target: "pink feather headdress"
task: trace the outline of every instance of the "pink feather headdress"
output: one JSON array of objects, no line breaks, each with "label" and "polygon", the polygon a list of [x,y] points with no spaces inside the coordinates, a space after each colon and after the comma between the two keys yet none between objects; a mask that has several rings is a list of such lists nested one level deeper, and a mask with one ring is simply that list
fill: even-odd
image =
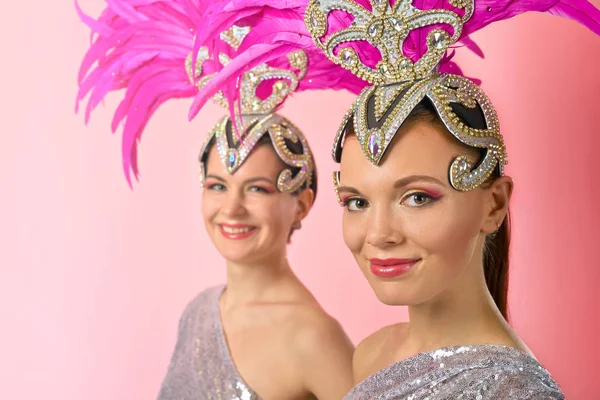
[{"label": "pink feather headdress", "polygon": [[97,20],[85,15],[77,5],[80,18],[92,29],[92,43],[81,64],[78,80],[80,88],[77,97],[77,103],[89,95],[84,117],[87,124],[92,112],[109,92],[124,89],[124,96],[114,114],[112,125],[113,133],[123,122],[122,153],[123,167],[127,180],[131,186],[131,172],[138,177],[137,146],[146,125],[157,108],[167,100],[175,98],[192,98],[198,91],[188,78],[184,63],[193,46],[195,22],[203,13],[202,3],[183,0],[176,1],[144,0],[107,0],[108,6]]},{"label": "pink feather headdress", "polygon": [[[78,78],[79,88],[77,103],[87,98],[85,117],[86,124],[92,112],[110,92],[123,90],[123,97],[114,114],[112,125],[112,132],[122,129],[122,153],[123,167],[128,183],[132,184],[131,173],[138,179],[138,144],[148,121],[161,104],[170,99],[198,97],[201,92],[206,100],[221,92],[228,102],[232,118],[239,109],[240,91],[238,86],[243,74],[263,63],[274,69],[290,69],[289,54],[305,49],[308,67],[296,90],[315,89],[345,89],[357,94],[367,83],[328,60],[305,36],[303,46],[278,46],[248,50],[252,41],[275,33],[266,29],[268,23],[260,17],[265,8],[248,1],[244,13],[246,26],[254,28],[237,50],[219,36],[232,28],[234,24],[212,25],[223,16],[220,6],[230,6],[228,2],[201,0],[107,0],[107,7],[97,20],[88,16],[77,6],[78,15],[92,30],[92,43],[82,62]],[[303,26],[303,7],[298,8],[299,2],[280,2],[276,17],[279,24],[287,23],[296,30]],[[208,97],[205,90],[199,91],[199,80],[222,69],[230,71],[234,66],[238,75],[235,79],[231,73],[224,82],[218,73],[205,87],[215,88]],[[202,60],[202,72],[188,70],[189,63],[195,66],[201,46],[208,50],[213,57]],[[201,105],[196,100],[190,110],[189,120],[197,115]],[[203,35],[208,28],[213,36],[201,42],[194,39]],[[224,69],[219,55],[226,55],[230,60]],[[280,32],[291,41],[293,33]],[[243,51],[245,57],[237,58]]]},{"label": "pink feather headdress", "polygon": [[[493,0],[310,0],[305,12],[305,24],[314,42],[331,61],[349,70],[370,83],[361,93],[343,119],[334,141],[333,158],[339,163],[345,134],[351,127],[366,157],[373,165],[379,165],[400,127],[418,105],[429,108],[437,114],[447,129],[457,140],[470,147],[481,149],[483,155],[479,161],[460,155],[451,164],[449,173],[450,183],[456,190],[465,191],[472,190],[483,183],[493,174],[502,175],[508,157],[496,112],[490,99],[472,80],[443,69],[443,61],[452,45],[462,40],[469,49],[478,51],[467,36],[494,22],[503,20],[528,11],[539,11],[573,19],[600,35],[600,12],[587,0]],[[352,23],[338,26],[337,15],[351,16]],[[365,50],[377,52],[375,57],[365,57]],[[339,172],[333,178],[339,183]]]},{"label": "pink feather headdress", "polygon": [[[205,102],[225,84],[246,68],[251,68],[261,63],[269,63],[273,59],[284,53],[301,49],[312,53],[315,49],[313,39],[301,20],[304,16],[309,0],[230,0],[215,2],[208,7],[202,26],[198,27],[195,50],[206,45],[223,31],[234,25],[240,26],[253,25],[253,30],[240,49],[238,60],[230,65],[200,93],[196,97],[190,111],[190,116],[194,116]],[[600,35],[600,13],[588,0],[562,0],[521,1],[509,0],[476,0],[473,14],[463,28],[459,39],[460,45],[454,47],[466,47],[483,58],[482,50],[472,41],[469,35],[494,22],[509,18],[530,11],[544,12],[576,20]],[[424,55],[427,48],[422,29],[417,29],[409,34],[405,42],[405,55],[415,61]],[[412,0],[413,6],[423,10],[429,10],[443,8],[454,11],[460,8],[453,5],[463,3],[458,0]],[[338,76],[330,74],[327,78],[313,80],[309,79],[302,82],[298,90],[327,89],[327,80],[334,79],[337,85],[340,80],[352,80],[346,73]],[[341,12],[328,15],[328,31],[333,32],[348,26],[353,22],[354,16]],[[360,55],[361,61],[375,63],[381,59],[379,51],[365,42],[351,45]],[[440,61],[438,71],[463,75],[458,65],[450,61],[454,54],[454,49]],[[356,0],[355,3],[371,10],[370,0]],[[401,0],[375,0],[376,3],[389,3],[393,5]],[[350,90],[356,89],[353,82],[349,86]]]},{"label": "pink feather headdress", "polygon": [[[296,91],[330,89],[346,89],[357,94],[368,84],[346,69],[334,66],[324,53],[316,46],[304,23],[307,0],[230,0],[213,2],[207,9],[204,17],[197,29],[194,52],[202,46],[206,46],[212,51],[219,52],[219,47],[214,44],[220,33],[234,26],[251,26],[252,29],[243,42],[235,59],[221,70],[196,96],[190,110],[190,118],[194,117],[206,102],[219,91],[228,86],[236,86],[246,70],[261,64],[266,64],[276,67],[280,66],[282,55],[301,50],[309,55],[310,65],[305,78],[301,81]],[[463,74],[457,64],[451,61],[454,55],[453,50],[440,61],[440,70],[459,74]],[[338,14],[329,21],[332,29],[339,29],[352,23],[352,16],[345,14]],[[369,60],[380,58],[376,48],[359,48],[361,58]],[[478,46],[469,38],[465,37],[461,43],[477,54],[483,56]],[[229,90],[228,100],[233,103],[239,100],[239,91]]]}]

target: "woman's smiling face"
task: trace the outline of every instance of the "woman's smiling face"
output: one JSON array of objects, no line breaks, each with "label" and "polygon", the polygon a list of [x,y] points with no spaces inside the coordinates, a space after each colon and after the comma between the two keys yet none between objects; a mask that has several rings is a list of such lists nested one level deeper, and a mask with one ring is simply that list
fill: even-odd
[{"label": "woman's smiling face", "polygon": [[287,192],[279,192],[276,185],[278,176],[284,168],[290,168],[280,160],[271,144],[258,144],[234,174],[230,174],[220,160],[216,145],[211,149],[206,164],[206,174],[205,187],[202,197],[202,211],[207,232],[220,253],[229,261],[250,263],[266,259],[275,254],[285,251],[292,225],[306,216],[312,204],[312,189],[306,189],[298,195]]},{"label": "woman's smiling face", "polygon": [[449,167],[455,158],[466,154],[475,161],[479,156],[476,150],[467,150],[440,126],[425,120],[414,120],[404,124],[388,148],[382,162],[376,167],[365,157],[356,136],[346,138],[341,158],[339,193],[345,207],[343,221],[344,241],[381,302],[391,305],[416,305],[434,298],[453,286],[470,264],[481,261],[485,232],[484,226],[489,225],[489,189],[480,188],[463,193],[452,188],[448,179]]}]

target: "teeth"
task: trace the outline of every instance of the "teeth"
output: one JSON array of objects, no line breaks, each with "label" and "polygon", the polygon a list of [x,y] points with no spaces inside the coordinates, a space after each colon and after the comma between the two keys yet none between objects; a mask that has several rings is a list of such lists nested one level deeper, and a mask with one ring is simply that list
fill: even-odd
[{"label": "teeth", "polygon": [[240,234],[249,232],[249,231],[253,229],[249,227],[241,228],[232,228],[224,226],[222,226],[223,230],[227,233],[232,234]]}]

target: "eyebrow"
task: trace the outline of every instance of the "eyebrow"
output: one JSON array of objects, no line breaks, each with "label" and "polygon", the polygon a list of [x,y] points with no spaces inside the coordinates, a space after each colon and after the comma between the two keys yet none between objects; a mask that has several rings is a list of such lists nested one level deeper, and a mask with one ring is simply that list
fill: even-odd
[{"label": "eyebrow", "polygon": [[443,186],[443,183],[439,180],[433,177],[425,175],[412,175],[400,179],[395,182],[394,188],[400,188],[408,185],[415,182],[419,181],[423,181],[437,184]]},{"label": "eyebrow", "polygon": [[[411,175],[397,180],[394,184],[395,189],[401,188],[415,182],[422,181],[434,183],[443,186],[443,183],[437,179],[433,177],[425,175]],[[360,194],[360,191],[353,187],[349,186],[339,186],[338,189],[339,192],[347,192],[355,194]]]},{"label": "eyebrow", "polygon": [[348,186],[339,186],[338,189],[339,192],[347,192],[355,194],[360,194],[360,192],[356,189],[352,187]]},{"label": "eyebrow", "polygon": [[[274,182],[271,180],[267,178],[263,177],[257,177],[255,178],[251,178],[244,181],[244,184],[248,184],[262,181],[270,184],[274,186],[275,186]],[[221,182],[227,182],[222,177],[212,174],[208,174],[206,177],[207,179],[210,178],[217,180]]]}]

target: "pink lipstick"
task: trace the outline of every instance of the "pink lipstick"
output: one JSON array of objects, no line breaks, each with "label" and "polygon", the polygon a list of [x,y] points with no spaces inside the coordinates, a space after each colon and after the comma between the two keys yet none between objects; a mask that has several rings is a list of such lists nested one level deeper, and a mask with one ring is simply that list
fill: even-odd
[{"label": "pink lipstick", "polygon": [[255,233],[257,229],[253,226],[244,224],[218,224],[221,233],[225,238],[233,240],[239,240],[244,239],[249,237]]},{"label": "pink lipstick", "polygon": [[370,271],[376,276],[382,278],[394,278],[405,274],[411,270],[412,268],[420,259],[399,259],[395,258],[381,259],[372,258],[370,261]]}]

